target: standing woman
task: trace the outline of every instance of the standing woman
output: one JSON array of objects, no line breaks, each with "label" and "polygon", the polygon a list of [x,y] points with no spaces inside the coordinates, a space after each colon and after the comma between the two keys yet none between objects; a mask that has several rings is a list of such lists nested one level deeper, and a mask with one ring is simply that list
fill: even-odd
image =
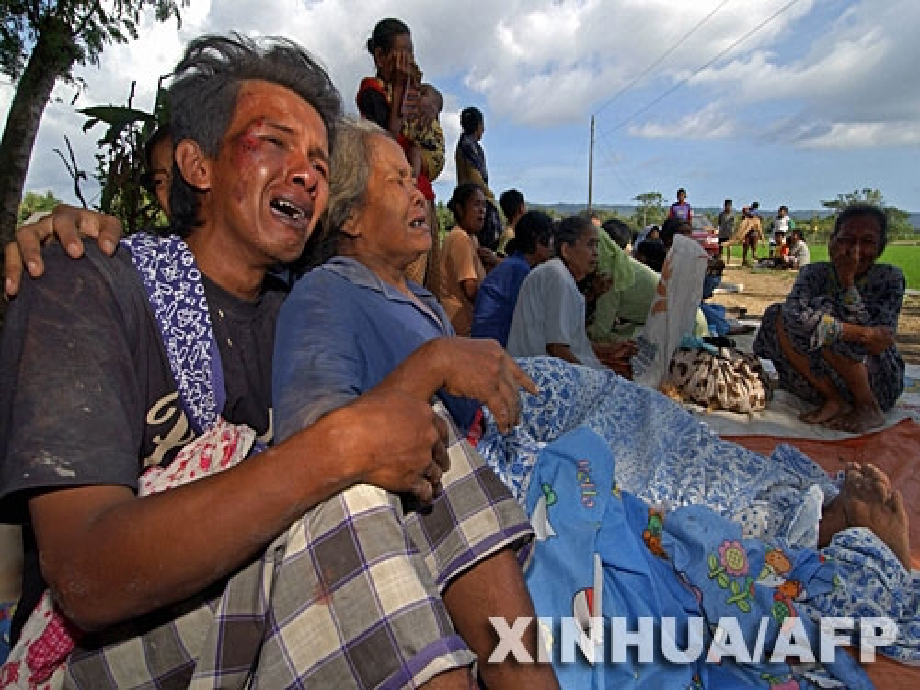
[{"label": "standing woman", "polygon": [[488,185],[488,173],[485,154],[480,142],[485,130],[483,113],[476,106],[470,106],[461,111],[461,124],[462,132],[455,151],[455,161],[458,186],[469,183],[478,185],[488,202],[486,211],[487,215],[480,241],[483,246],[493,250],[496,249],[502,232],[501,220],[495,205],[495,197]]},{"label": "standing woman", "polygon": [[[367,42],[367,49],[373,58],[376,69],[376,76],[362,79],[356,99],[357,106],[362,116],[388,131],[395,137],[400,138],[407,114],[405,107],[408,92],[412,90],[410,84],[410,75],[418,70],[414,58],[412,41],[408,26],[399,19],[387,18],[379,21],[374,28],[372,35]],[[408,93],[410,100],[414,94]]]},{"label": "standing woman", "polygon": [[470,337],[476,293],[487,272],[478,254],[479,244],[478,237],[484,222],[487,202],[481,188],[472,182],[457,186],[447,207],[453,212],[456,224],[445,239],[441,254],[440,273],[440,299],[457,335]]},{"label": "standing woman", "polygon": [[[367,49],[374,61],[376,74],[361,81],[356,98],[357,107],[362,117],[373,122],[393,135],[407,153],[411,142],[402,134],[406,121],[418,103],[420,80],[420,71],[415,61],[413,45],[409,28],[403,21],[395,18],[386,18],[377,22],[367,43]],[[439,262],[439,229],[433,203],[428,203],[428,223],[432,238],[432,245],[429,251],[420,255],[406,270],[407,277],[416,283],[423,284],[436,294],[439,281],[437,270]]]}]

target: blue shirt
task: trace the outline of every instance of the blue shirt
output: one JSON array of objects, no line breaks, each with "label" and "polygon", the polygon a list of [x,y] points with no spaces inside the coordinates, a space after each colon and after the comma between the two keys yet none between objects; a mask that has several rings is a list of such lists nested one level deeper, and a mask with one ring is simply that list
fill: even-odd
[{"label": "blue shirt", "polygon": [[477,291],[471,334],[475,338],[491,338],[497,340],[502,346],[506,347],[515,305],[521,285],[532,268],[522,253],[516,252],[498,264],[485,278]]},{"label": "blue shirt", "polygon": [[[276,440],[280,442],[313,423],[325,414],[346,404],[375,386],[419,347],[430,339],[454,335],[450,323],[434,296],[422,287],[410,282],[409,286],[420,302],[421,306],[382,280],[362,264],[348,257],[336,257],[305,275],[295,284],[278,317],[273,364],[272,385]],[[473,400],[453,397],[441,391],[439,395],[464,433],[474,419],[479,403]]]}]

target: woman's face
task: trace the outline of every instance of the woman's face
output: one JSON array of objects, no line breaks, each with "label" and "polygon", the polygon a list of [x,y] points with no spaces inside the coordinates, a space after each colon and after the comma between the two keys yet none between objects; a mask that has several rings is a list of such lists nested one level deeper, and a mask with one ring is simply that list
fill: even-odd
[{"label": "woman's face", "polygon": [[578,236],[574,244],[561,246],[562,258],[576,281],[580,281],[596,269],[598,260],[598,246],[599,242],[598,229],[589,223]]},{"label": "woman's face", "polygon": [[484,224],[486,208],[486,200],[482,191],[477,189],[467,199],[460,210],[458,225],[470,234],[478,234],[482,229]]},{"label": "woman's face", "polygon": [[352,238],[350,254],[383,277],[392,270],[402,270],[422,253],[430,249],[431,241],[425,199],[416,186],[403,150],[395,141],[385,136],[373,136],[369,144],[370,168],[365,202],[355,218],[346,225],[346,235]]},{"label": "woman's face", "polygon": [[861,275],[867,272],[878,257],[881,251],[880,235],[881,230],[876,219],[870,215],[857,215],[848,219],[836,234],[829,241],[829,256],[835,265],[845,256],[856,262],[856,275]]},{"label": "woman's face", "polygon": [[410,63],[414,57],[414,52],[410,33],[396,35],[392,39],[392,44],[390,50],[385,52],[381,49],[375,50],[375,61],[379,75],[386,83],[391,83],[395,80],[397,55],[400,53],[407,53],[410,57]]}]

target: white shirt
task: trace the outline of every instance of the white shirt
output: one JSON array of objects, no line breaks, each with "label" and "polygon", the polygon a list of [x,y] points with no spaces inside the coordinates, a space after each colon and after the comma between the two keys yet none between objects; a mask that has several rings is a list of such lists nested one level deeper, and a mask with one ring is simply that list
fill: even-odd
[{"label": "white shirt", "polygon": [[800,239],[794,248],[790,248],[787,259],[794,260],[794,266],[800,268],[810,263],[810,251],[804,240]]},{"label": "white shirt", "polygon": [[595,355],[586,333],[585,320],[585,298],[579,291],[573,276],[559,258],[554,258],[534,268],[523,281],[513,314],[507,349],[512,356],[519,357],[544,356],[548,354],[547,345],[551,343],[567,345],[581,364],[599,369],[605,368]]}]

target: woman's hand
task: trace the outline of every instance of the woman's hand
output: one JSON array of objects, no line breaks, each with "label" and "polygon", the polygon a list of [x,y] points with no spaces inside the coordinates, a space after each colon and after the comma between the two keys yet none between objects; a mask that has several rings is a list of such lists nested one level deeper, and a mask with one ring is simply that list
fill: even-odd
[{"label": "woman's hand", "polygon": [[427,364],[439,372],[440,385],[450,394],[479,400],[489,408],[500,430],[504,433],[508,432],[518,423],[520,415],[520,388],[524,389],[532,394],[539,394],[536,385],[495,340],[452,337],[430,341],[429,345],[435,350]]},{"label": "woman's hand", "polygon": [[894,345],[894,331],[886,326],[870,326],[865,328],[865,334],[862,341],[868,352],[872,355],[877,355]]},{"label": "woman's hand", "polygon": [[832,242],[829,254],[842,287],[847,290],[854,285],[856,274],[860,259],[859,244],[848,245]]},{"label": "woman's hand", "polygon": [[82,237],[96,238],[102,251],[109,255],[113,254],[122,233],[121,223],[114,217],[77,207],[60,204],[48,215],[36,222],[24,225],[17,230],[16,239],[5,247],[5,269],[6,273],[5,290],[8,299],[18,294],[24,265],[32,277],[39,277],[44,269],[41,254],[41,246],[57,238],[71,257],[78,258],[83,255],[84,248]]},{"label": "woman's hand", "polygon": [[603,364],[611,369],[621,376],[631,379],[632,374],[631,365],[631,359],[637,352],[637,343],[631,339],[620,343],[592,343],[592,346],[598,358]]},{"label": "woman's hand", "polygon": [[585,295],[586,302],[594,302],[613,287],[613,280],[611,276],[603,273],[595,273],[591,280]]}]

